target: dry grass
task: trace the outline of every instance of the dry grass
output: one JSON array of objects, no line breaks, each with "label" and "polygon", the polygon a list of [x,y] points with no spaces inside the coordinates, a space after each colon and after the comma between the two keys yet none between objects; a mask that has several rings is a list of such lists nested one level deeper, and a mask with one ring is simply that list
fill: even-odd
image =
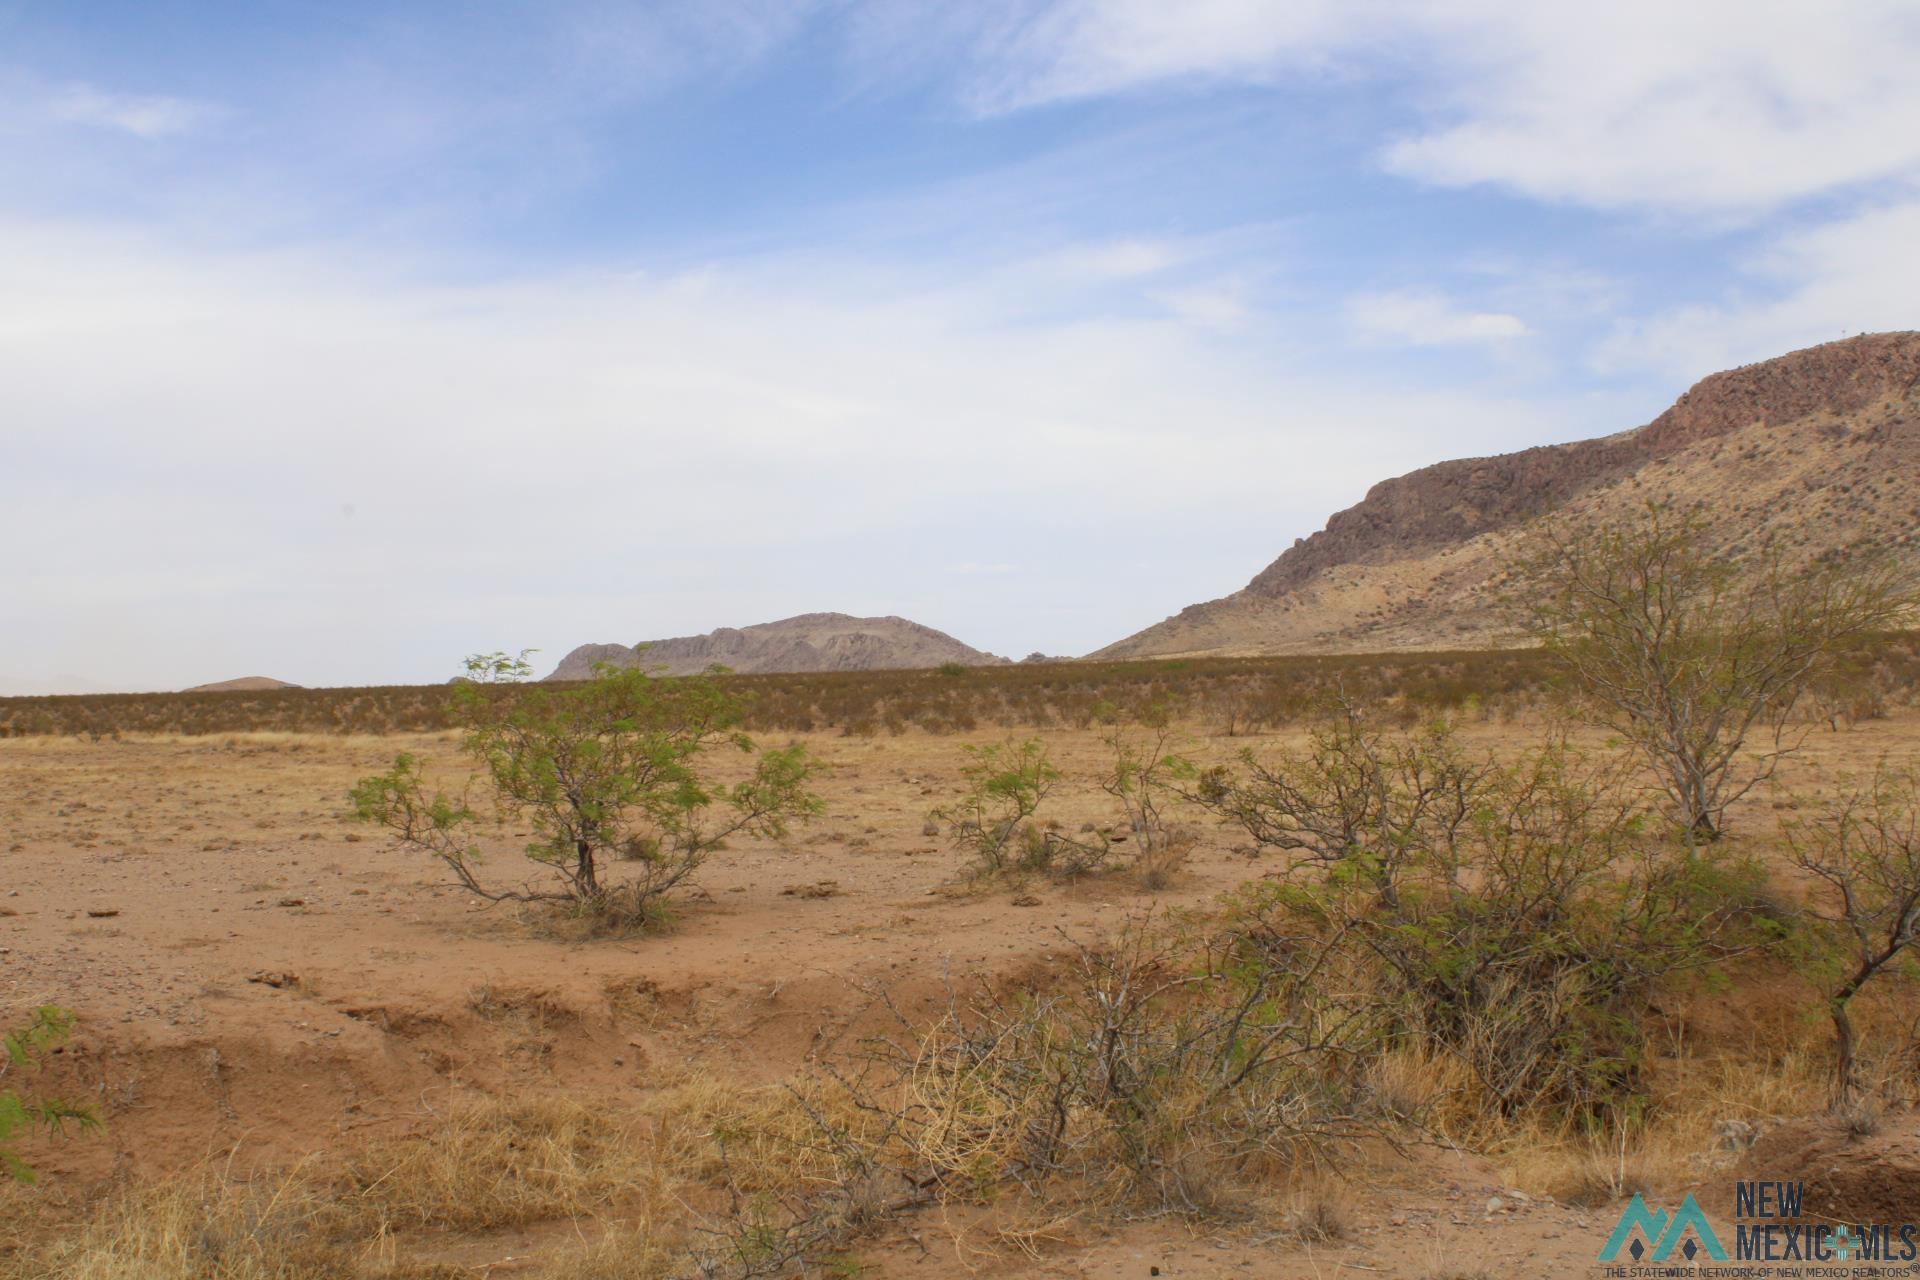
[{"label": "dry grass", "polygon": [[[713,1070],[664,1079],[650,1062],[646,1094],[556,1091],[554,1072],[526,1072],[495,1097],[468,1095],[422,1121],[415,1133],[358,1146],[336,1157],[248,1177],[224,1168],[154,1186],[135,1181],[90,1205],[34,1193],[44,1211],[37,1224],[0,1188],[0,1277],[77,1280],[314,1280],[469,1275],[493,1232],[527,1231],[539,1240],[537,1261],[517,1274],[655,1280],[656,1276],[765,1272],[791,1250],[818,1262],[896,1211],[921,1212],[900,1170],[945,1169],[932,1207],[914,1225],[965,1236],[964,1253],[1042,1249],[1061,1239],[1091,1239],[1121,1217],[1164,1212],[1160,1192],[1171,1186],[1196,1229],[1216,1230],[1203,1216],[1245,1217],[1253,1230],[1335,1245],[1350,1223],[1369,1220],[1344,1184],[1319,1182],[1309,1144],[1279,1151],[1250,1150],[1239,1133],[1285,1102],[1278,1093],[1240,1111],[1197,1109],[1191,1092],[1170,1088],[1154,1101],[1161,1119],[1121,1135],[1108,1114],[1076,1102],[1071,1124],[1089,1140],[1056,1168],[1037,1167],[1019,1149],[1024,1126],[1040,1113],[1006,1090],[1018,1084],[1007,1054],[1065,1046],[1083,1031],[1060,1013],[982,1061],[936,1013],[902,1027],[922,1073],[907,1082],[927,1116],[945,1116],[911,1142],[827,1074],[762,1087]],[[1490,1155],[1509,1185],[1568,1204],[1592,1205],[1699,1180],[1723,1152],[1719,1128],[1729,1121],[1761,1127],[1824,1104],[1832,1057],[1808,969],[1794,957],[1733,971],[1714,989],[1663,990],[1648,1015],[1648,1063],[1631,1123],[1599,1134],[1520,1115],[1503,1119],[1477,1092],[1472,1072],[1445,1050],[1406,1037],[1364,1058],[1343,1086],[1345,1111]],[[281,841],[259,865],[278,868],[281,855],[371,869],[354,850],[293,841],[333,828],[337,776],[392,751],[392,739],[253,737],[150,745],[41,740],[5,743],[14,818],[23,839],[139,860],[176,832],[189,852],[226,838]],[[843,743],[845,828],[803,849],[848,847],[891,821],[858,861],[776,871],[753,891],[775,896],[781,924],[843,906],[840,895],[809,902],[776,891],[837,875],[859,911],[871,913],[871,947],[935,945],[908,931],[940,920],[931,912],[902,913],[953,865],[918,838],[925,806],[950,782],[955,752],[948,739]],[[602,962],[563,991],[541,985],[559,972],[487,963],[458,970],[447,997],[459,1020],[532,1043],[608,1048],[602,1017],[621,1031],[643,1027],[653,1059],[667,1062],[698,1032],[690,1012],[697,984],[664,963],[638,975],[625,951],[578,949],[578,959]],[[1861,998],[1874,1092],[1889,1101],[1912,1097],[1920,1046],[1912,1034],[1920,1000],[1906,978]],[[1817,789],[1888,748],[1910,752],[1913,722],[1816,738],[1817,760],[1797,765],[1796,789]],[[332,917],[280,916],[274,901],[291,890],[312,897],[317,867],[252,873],[230,890],[244,907],[257,882],[261,919],[341,936],[353,899],[342,879]],[[1186,869],[1166,869],[1194,903],[1249,871],[1211,826]],[[119,762],[153,751],[150,786],[177,792],[182,769],[194,773],[198,808],[136,814],[147,803]],[[912,850],[927,878],[874,894],[848,866],[893,868],[883,857]],[[1141,900],[1097,881],[1049,891],[1048,907],[1091,904],[1133,910]],[[1757,804],[1742,814],[1737,847],[1770,860],[1778,815]],[[1163,1169],[1178,1165],[1173,1183],[1138,1176],[1125,1142],[1142,1133]],[[1092,735],[1060,735],[1082,779],[1101,762]],[[1503,755],[1519,747],[1535,726],[1480,726],[1475,731]],[[1106,816],[1096,795],[1067,796],[1067,828]],[[955,934],[983,916],[975,899],[941,909]],[[170,937],[213,936],[235,915],[175,927]],[[1773,916],[1800,900],[1792,880],[1778,879]],[[421,891],[404,882],[386,900],[408,912]],[[765,955],[765,942],[743,925],[741,955]],[[1072,936],[1090,938],[1101,923],[1088,905]],[[449,945],[465,945],[463,918],[447,913]],[[137,819],[128,852],[106,834]],[[68,777],[120,788],[100,798]],[[251,835],[252,823],[277,823],[277,838]],[[401,947],[375,920],[366,936]],[[329,996],[350,994],[329,971]]]},{"label": "dry grass", "polygon": [[692,1224],[706,1217],[724,1220],[726,1181],[738,1168],[752,1171],[743,1185],[783,1194],[802,1192],[822,1178],[831,1161],[817,1159],[808,1142],[814,1122],[789,1091],[730,1087],[708,1077],[667,1087],[636,1108],[594,1107],[574,1096],[462,1097],[417,1133],[366,1144],[336,1161],[319,1159],[285,1170],[251,1177],[216,1168],[191,1178],[123,1188],[94,1208],[76,1230],[45,1222],[38,1244],[19,1239],[11,1256],[0,1255],[0,1276],[25,1280],[414,1280],[471,1275],[471,1269],[436,1257],[435,1242],[545,1224],[572,1223],[577,1243],[549,1252],[538,1275],[652,1280],[689,1265]]}]

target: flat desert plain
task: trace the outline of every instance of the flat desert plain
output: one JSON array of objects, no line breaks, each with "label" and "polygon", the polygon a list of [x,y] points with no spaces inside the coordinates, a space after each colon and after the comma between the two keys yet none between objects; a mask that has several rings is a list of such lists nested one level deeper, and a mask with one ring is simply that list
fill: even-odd
[{"label": "flat desert plain", "polygon": [[[512,906],[476,902],[433,861],[352,818],[347,788],[404,750],[426,757],[456,790],[467,769],[454,737],[283,736],[0,740],[0,1016],[58,1002],[77,1016],[75,1037],[31,1079],[35,1091],[93,1104],[104,1126],[23,1147],[41,1182],[0,1191],[0,1267],[31,1275],[50,1236],[108,1229],[114,1205],[188,1184],[234,1186],[340,1162],[388,1160],[376,1184],[422,1183],[376,1243],[400,1275],[636,1275],[717,1206],[713,1097],[768,1098],[807,1069],[842,1061],[864,1037],[937,1013],[972,984],[1044,988],[1080,963],[1077,949],[1143,917],[1169,919],[1281,866],[1197,812],[1192,856],[1158,889],[1126,869],[1072,881],[974,882],[927,812],[959,794],[965,746],[1005,735],[805,738],[824,763],[824,814],[780,840],[743,839],[711,860],[663,932],[590,938]],[[1822,1027],[1813,986],[1778,966],[1664,1008],[1662,1087],[1687,1102],[1616,1153],[1432,1140],[1358,1146],[1339,1162],[1277,1183],[1264,1210],[1215,1225],[1125,1211],[1042,1213],[1013,1194],[897,1215],[848,1246],[838,1274],[881,1276],[1473,1277],[1585,1274],[1620,1208],[1557,1195],[1570,1161],[1616,1159],[1660,1195],[1725,1180],[1717,1124],[1778,1125],[1821,1109]],[[433,1208],[434,1158],[476,1141],[539,1142],[583,1115],[626,1145],[616,1152],[573,1153],[575,1180],[496,1214]],[[1764,856],[1775,846],[1783,796],[1920,752],[1920,716],[1906,710],[1843,732],[1815,731],[1771,791],[1740,808],[1734,840]],[[1111,803],[1091,782],[1111,754],[1097,729],[1042,734],[1067,779],[1049,805],[1067,829],[1114,820]],[[1179,741],[1202,762],[1297,743],[1299,734],[1225,738],[1194,728]],[[1468,745],[1502,754],[1539,741],[1544,727],[1525,719],[1463,725]],[[538,875],[503,828],[487,872],[501,881]]]}]

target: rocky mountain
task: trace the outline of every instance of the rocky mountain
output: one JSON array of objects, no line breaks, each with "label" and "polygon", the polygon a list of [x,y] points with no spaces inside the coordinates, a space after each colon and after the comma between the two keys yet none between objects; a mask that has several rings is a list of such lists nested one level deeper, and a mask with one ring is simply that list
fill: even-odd
[{"label": "rocky mountain", "polygon": [[718,663],[738,672],[808,672],[937,667],[943,664],[998,665],[1007,660],[971,647],[942,632],[900,617],[859,618],[837,613],[816,613],[740,628],[721,628],[703,635],[643,642],[639,645],[585,644],[568,653],[547,680],[590,679],[598,662],[624,666],[640,664],[667,674],[692,674]]},{"label": "rocky mountain", "polygon": [[1294,544],[1238,593],[1194,606],[1096,653],[1096,658],[1464,647],[1509,640],[1492,602],[1518,530],[1529,518],[1552,510],[1602,520],[1627,516],[1650,500],[1700,507],[1720,544],[1733,549],[1771,539],[1806,557],[1853,545],[1883,546],[1920,557],[1920,335],[1903,331],[1850,338],[1706,377],[1651,423],[1609,437],[1439,464],[1376,484],[1361,502],[1333,516],[1324,529]]},{"label": "rocky mountain", "polygon": [[264,691],[302,687],[293,683],[262,676],[248,676],[189,687],[182,692],[191,693],[239,691]]}]

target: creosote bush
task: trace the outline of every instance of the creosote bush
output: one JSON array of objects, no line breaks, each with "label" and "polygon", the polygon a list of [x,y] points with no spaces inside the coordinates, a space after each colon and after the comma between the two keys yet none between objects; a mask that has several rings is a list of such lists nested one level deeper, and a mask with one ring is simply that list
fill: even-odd
[{"label": "creosote bush", "polygon": [[[363,779],[351,792],[357,814],[440,859],[467,890],[490,900],[556,904],[616,926],[643,927],[658,920],[666,895],[687,880],[730,837],[744,832],[775,838],[790,820],[818,813],[821,802],[806,789],[816,766],[800,746],[760,751],[739,728],[740,704],[713,676],[655,679],[639,668],[603,669],[596,680],[561,688],[521,685],[530,670],[525,660],[492,653],[468,660],[469,679],[455,686],[452,703],[468,755],[480,765],[498,817],[525,821],[534,833],[525,855],[551,872],[549,887],[498,888],[480,879],[479,816],[465,800],[427,789],[420,760],[402,753],[388,772]],[[717,783],[703,770],[703,756],[720,747],[755,756],[751,777],[728,786]]]}]

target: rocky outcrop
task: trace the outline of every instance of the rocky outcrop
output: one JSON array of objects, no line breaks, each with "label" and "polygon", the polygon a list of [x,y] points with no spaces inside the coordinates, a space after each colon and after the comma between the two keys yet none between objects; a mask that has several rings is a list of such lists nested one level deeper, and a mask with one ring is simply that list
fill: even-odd
[{"label": "rocky outcrop", "polygon": [[973,666],[1001,664],[1007,660],[973,648],[940,631],[899,617],[859,618],[837,613],[816,613],[740,628],[721,628],[704,635],[651,641],[632,646],[589,644],[570,651],[547,680],[590,679],[597,664],[638,665],[670,675],[691,674],[719,664],[737,672],[805,672],[929,668],[951,663]]},{"label": "rocky outcrop", "polygon": [[[1920,332],[1899,332],[1849,338],[1703,378],[1649,424],[1610,437],[1433,465],[1375,485],[1361,502],[1331,517],[1325,528],[1291,547],[1234,595],[1194,606],[1092,656],[1127,657],[1210,652],[1269,652],[1443,644],[1460,635],[1487,642],[1486,619],[1447,610],[1482,594],[1465,549],[1490,550],[1492,539],[1543,513],[1579,504],[1607,504],[1608,494],[1637,487],[1657,473],[1661,480],[1643,495],[1709,499],[1727,520],[1739,519],[1737,497],[1763,493],[1773,484],[1789,509],[1762,516],[1777,527],[1782,519],[1811,516],[1806,495],[1832,489],[1849,496],[1842,525],[1816,533],[1815,542],[1855,532],[1871,541],[1912,525],[1904,475],[1920,428]],[[1797,466],[1775,458],[1769,467],[1741,469],[1735,462],[1775,452],[1777,447],[1807,455]],[[1738,441],[1737,458],[1722,458],[1720,446]],[[1418,618],[1402,618],[1409,599],[1419,607]]]},{"label": "rocky outcrop", "polygon": [[1920,333],[1907,332],[1847,339],[1706,377],[1682,395],[1674,405],[1642,428],[1595,440],[1533,448],[1507,455],[1445,462],[1376,484],[1358,505],[1333,515],[1325,529],[1298,543],[1252,580],[1246,591],[1271,597],[1289,592],[1332,565],[1390,560],[1456,543],[1490,530],[1506,527],[1560,506],[1590,488],[1616,480],[1650,461],[1750,425],[1780,425],[1823,413],[1846,416],[1891,395],[1911,395],[1920,384]]}]

